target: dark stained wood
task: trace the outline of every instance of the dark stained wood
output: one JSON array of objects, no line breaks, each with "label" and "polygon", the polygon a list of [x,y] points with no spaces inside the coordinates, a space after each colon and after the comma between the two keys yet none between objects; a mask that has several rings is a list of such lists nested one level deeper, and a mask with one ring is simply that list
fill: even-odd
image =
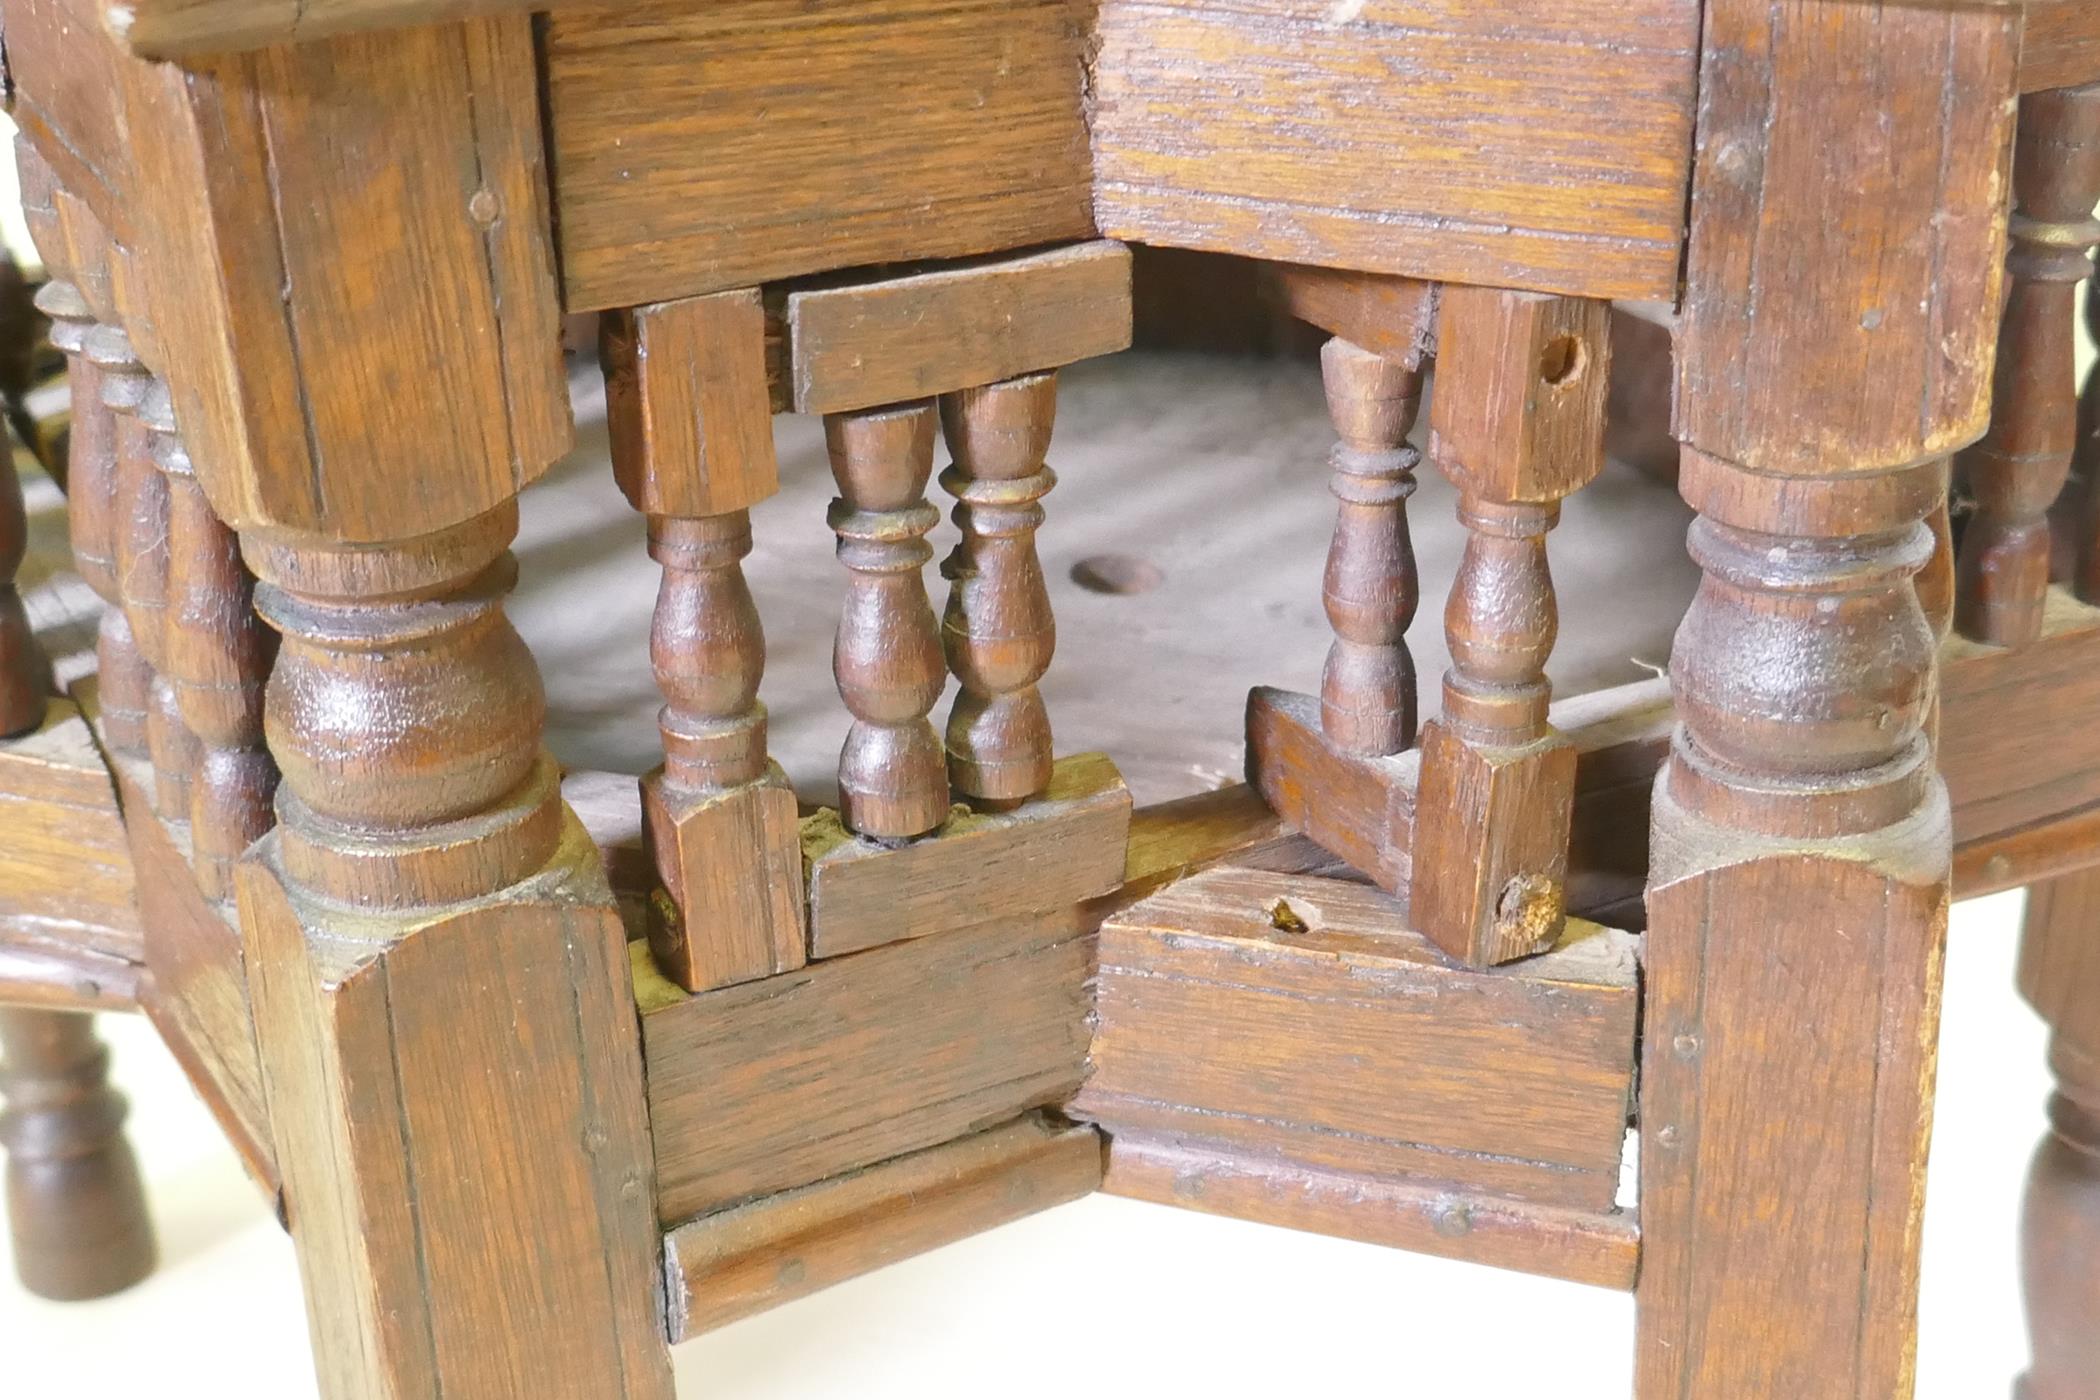
[{"label": "dark stained wood", "polygon": [[1421,401],[1421,371],[1337,337],[1320,352],[1326,400],[1340,440],[1332,451],[1330,489],[1339,507],[1325,567],[1322,599],[1334,636],[1321,677],[1321,729],[1328,742],[1346,753],[1372,758],[1392,756],[1413,747],[1416,737],[1417,695],[1414,665],[1404,639],[1419,603],[1419,583],[1406,511],[1421,453],[1407,444]]},{"label": "dark stained wood", "polygon": [[11,456],[0,464],[0,737],[30,732],[43,722],[51,686],[50,668],[37,644],[29,618],[14,581],[27,549],[27,523],[20,485]]},{"label": "dark stained wood", "polygon": [[647,902],[650,944],[665,975],[690,991],[791,970],[806,959],[797,803],[782,771],[767,759],[767,712],[757,698],[765,660],[764,631],[740,564],[751,548],[750,509],[777,490],[778,472],[772,437],[765,308],[757,292],[742,290],[608,314],[601,319],[600,346],[615,474],[629,502],[649,517],[650,552],[664,569],[651,629],[651,665],[666,703],[658,718],[666,762],[642,781],[645,844],[658,878]]},{"label": "dark stained wood", "polygon": [[1082,114],[1085,11],[1066,0],[882,0],[848,10],[810,9],[791,0],[731,0],[695,8],[676,0],[557,11],[545,26],[545,68],[555,201],[561,210],[564,289],[570,310],[632,305],[844,268],[915,259],[960,257],[1093,236],[1088,138]]},{"label": "dark stained wood", "polygon": [[[1875,472],[1950,453],[1977,439],[1987,423],[2005,244],[2004,209],[2013,109],[2008,101],[2018,54],[2019,13],[2005,7],[1945,11],[1899,6],[1884,21],[1871,6],[1821,5],[1816,37],[1788,31],[1769,6],[1708,3],[1687,276],[1678,344],[1678,436],[1717,456],[1767,472]],[[1778,130],[1777,116],[1808,100],[1881,106],[1892,129],[1918,133],[1886,149],[1888,158],[1835,171],[1830,121]],[[1818,66],[1773,79],[1776,57],[1790,45],[1812,43],[1825,55]],[[1829,194],[1840,188],[1855,211],[1843,249],[1830,244]],[[1853,288],[1864,248],[1881,250],[1872,284]],[[1882,76],[1928,72],[1947,80],[1883,86]],[[1989,101],[1949,101],[1948,92],[1990,94]],[[1860,392],[1861,385],[1905,386],[1904,392]]]},{"label": "dark stained wood", "polygon": [[827,958],[966,926],[1066,908],[1116,889],[1124,875],[1132,796],[1112,762],[1100,754],[1077,754],[1056,763],[1041,795],[1011,811],[981,814],[961,805],[925,840],[895,847],[855,836],[827,811],[804,821],[802,847],[809,879],[809,955]]},{"label": "dark stained wood", "polygon": [[1269,264],[1263,270],[1267,292],[1286,313],[1406,369],[1418,369],[1433,353],[1440,284],[1411,278],[1288,264]]},{"label": "dark stained wood", "polygon": [[2100,753],[2087,754],[2082,738],[2063,728],[2062,717],[2100,702],[2100,613],[2059,589],[2050,590],[2041,639],[2016,654],[1954,637],[1942,652],[1941,704],[1943,716],[1940,764],[1955,804],[1955,838],[1964,847],[2100,801]]},{"label": "dark stained wood", "polygon": [[1542,10],[1523,1],[1376,0],[1339,9],[1309,0],[1106,0],[1099,12],[1092,92],[1096,216],[1108,236],[1300,263],[1596,296],[1671,299],[1676,289],[1692,124],[1699,7],[1688,0],[1583,0]]},{"label": "dark stained wood", "polygon": [[2100,12],[2078,0],[2058,0],[2054,3],[2035,4],[2028,8],[2020,67],[2020,85],[2024,93],[2034,93],[2100,81]]},{"label": "dark stained wood", "polygon": [[1015,1219],[1088,1194],[1101,1183],[1102,1146],[1097,1133],[1034,1114],[968,1137],[898,1157],[849,1174],[690,1220],[665,1235],[671,1341],[676,1342]]},{"label": "dark stained wood", "polygon": [[1030,917],[1007,919],[816,962],[791,973],[672,1001],[644,1016],[643,1033],[660,1217],[666,1224],[816,1182],[944,1142],[1069,1098],[1085,1074],[1093,963],[1091,925],[1069,909]]},{"label": "dark stained wood", "polygon": [[2100,197],[2100,84],[2089,88],[2032,94],[2022,100],[2015,174],[2010,283],[1996,366],[1990,432],[1962,458],[1976,507],[1961,544],[1956,621],[1964,636],[2002,646],[2028,646],[2040,636],[2050,575],[2051,533],[2047,514],[2063,490],[2077,445],[2078,412],[2076,296],[2092,273],[2090,251],[2100,244],[2100,221],[2092,216]]},{"label": "dark stained wood", "polygon": [[1132,333],[1130,250],[1116,242],[1096,241],[1011,257],[989,258],[877,280],[828,283],[788,291],[785,308],[785,370],[790,401],[797,412],[832,413],[945,394],[1057,367],[1128,348]]},{"label": "dark stained wood", "polygon": [[242,939],[231,906],[206,897],[193,873],[188,831],[157,818],[150,805],[154,774],[137,760],[118,759],[112,769],[127,817],[126,827],[138,892],[138,914],[145,931],[143,1008],[256,1183],[274,1197],[279,1186]]},{"label": "dark stained wood", "polygon": [[94,1035],[90,1016],[68,1012],[0,1008],[0,1144],[7,1156],[7,1203],[16,1274],[27,1291],[56,1301],[100,1298],[129,1287],[151,1273],[158,1257],[135,1157],[123,1134],[126,1102],[107,1085],[108,1050]]},{"label": "dark stained wood", "polygon": [[[1811,17],[1749,0],[1709,0],[1676,427],[1686,446],[1679,490],[1699,514],[1689,544],[1705,577],[1672,649],[1679,730],[1657,790],[1645,950],[1636,1393],[1642,1400],[1761,1393],[1871,1397],[1908,1395],[1915,1380],[1918,1270],[1952,848],[1948,809],[1926,728],[1934,697],[1934,633],[1912,581],[1936,553],[1928,519],[1945,499],[1948,455],[1983,433],[2000,281],[2019,15],[2003,9],[1816,6]],[[1818,1105],[1815,1132],[1795,1132],[1802,1102]],[[1915,131],[1893,146],[1868,133]]]},{"label": "dark stained wood", "polygon": [[1112,1141],[1102,1189],[1107,1193],[1229,1217],[1622,1290],[1633,1288],[1640,1251],[1639,1225],[1632,1211],[1597,1211],[1533,1203],[1383,1175],[1306,1167],[1169,1136],[1118,1133]]},{"label": "dark stained wood", "polygon": [[236,529],[272,527],[377,542],[445,528],[494,510],[567,449],[571,436],[561,355],[531,20],[518,14],[213,56],[186,70],[125,59],[122,75],[134,160],[162,174],[137,190],[147,286],[165,343],[182,347],[173,403],[207,498]]},{"label": "dark stained wood", "polygon": [[607,417],[615,476],[633,508],[649,516],[706,517],[747,509],[777,491],[778,471],[771,429],[765,309],[758,292],[746,289],[609,312],[600,319],[599,356],[606,377]]},{"label": "dark stained wood", "polygon": [[1611,1211],[1633,1087],[1636,994],[1633,938],[1578,922],[1558,950],[1515,969],[1481,972],[1451,962],[1409,926],[1403,907],[1381,892],[1353,882],[1224,867],[1172,885],[1112,917],[1101,930],[1099,1010],[1088,1081],[1068,1111],[1122,1136],[1204,1140],[1239,1155],[1598,1212]]},{"label": "dark stained wood", "polygon": [[308,42],[336,34],[425,24],[531,8],[514,0],[100,0],[101,19],[111,34],[140,56],[161,59],[201,56],[289,43]]},{"label": "dark stained wood", "polygon": [[1251,692],[1247,712],[1247,776],[1250,784],[1281,819],[1391,892],[1407,889],[1412,865],[1415,798],[1420,776],[1420,755],[1417,750],[1389,757],[1365,757],[1339,751],[1324,735],[1318,699],[1260,686]]},{"label": "dark stained wood", "polygon": [[936,410],[930,400],[875,410],[826,416],[825,429],[832,471],[841,493],[830,509],[829,524],[839,538],[838,557],[848,571],[847,592],[834,650],[833,667],[841,697],[854,718],[839,761],[840,817],[852,832],[880,840],[902,840],[928,834],[948,816],[949,800],[944,751],[928,717],[947,681],[940,630],[926,592],[923,569],[934,553],[924,538],[940,518],[924,494],[932,472]]},{"label": "dark stained wood", "polygon": [[2019,974],[2020,990],[2053,1029],[2050,1061],[2058,1089],[2049,1106],[2051,1129],[2040,1146],[2031,1169],[2025,1205],[2023,1260],[2033,1359],[2018,1394],[2025,1400],[2076,1396],[2100,1371],[2100,1335],[2092,1324],[2100,1309],[2100,870],[2089,868],[2038,886],[2029,897]]},{"label": "dark stained wood", "polygon": [[62,1011],[138,1011],[143,968],[137,963],[101,954],[59,939],[40,938],[13,928],[0,927],[0,1006]]},{"label": "dark stained wood", "polygon": [[1452,665],[1443,678],[1441,715],[1424,730],[1409,899],[1416,926],[1447,952],[1478,966],[1510,961],[1551,945],[1565,916],[1567,854],[1575,784],[1575,752],[1547,721],[1552,689],[1544,671],[1558,632],[1558,608],[1547,562],[1545,533],[1557,522],[1560,500],[1594,479],[1602,468],[1611,347],[1609,309],[1605,303],[1478,288],[1448,288],[1440,315],[1439,388],[1433,407],[1431,456],[1459,489],[1466,542],[1443,618]]},{"label": "dark stained wood", "polygon": [[1034,536],[1046,517],[1040,501],[1057,483],[1045,462],[1054,424],[1057,382],[1054,373],[1041,373],[944,394],[940,401],[943,431],[953,464],[941,474],[941,484],[958,502],[951,516],[963,537],[940,570],[951,586],[941,629],[947,663],[961,685],[944,730],[950,782],[958,797],[979,811],[1008,810],[1043,792],[1051,778],[1053,757],[1050,721],[1037,684],[1048,668],[1056,641],[1055,622]]},{"label": "dark stained wood", "polygon": [[[239,866],[238,902],[273,1142],[302,1269],[323,1396],[567,1393],[669,1400],[672,1386],[656,1299],[660,1234],[648,1206],[654,1192],[626,932],[588,836],[560,800],[553,763],[539,743],[545,700],[530,656],[503,614],[516,506],[507,505],[456,528],[376,549],[272,532],[244,535],[261,614],[284,638],[265,704],[272,751],[282,767],[281,822]],[[491,1336],[537,1337],[536,1346],[491,1345]]]},{"label": "dark stained wood", "polygon": [[41,726],[28,735],[0,742],[0,849],[0,928],[8,935],[59,942],[133,964],[144,961],[144,941],[137,905],[137,889],[123,821],[110,772],[88,725],[72,700],[53,700]]}]

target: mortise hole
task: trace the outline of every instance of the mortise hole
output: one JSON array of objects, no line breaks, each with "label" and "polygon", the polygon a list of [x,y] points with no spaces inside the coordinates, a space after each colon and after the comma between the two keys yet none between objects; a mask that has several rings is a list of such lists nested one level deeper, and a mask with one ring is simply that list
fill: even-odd
[{"label": "mortise hole", "polygon": [[1550,387],[1563,387],[1575,381],[1582,375],[1586,361],[1586,351],[1579,337],[1572,334],[1563,334],[1549,342],[1541,354],[1540,375],[1543,382]]},{"label": "mortise hole", "polygon": [[1135,595],[1152,591],[1164,583],[1165,575],[1159,567],[1144,559],[1124,554],[1101,554],[1082,559],[1071,568],[1070,576],[1075,583],[1090,592],[1113,595]]}]

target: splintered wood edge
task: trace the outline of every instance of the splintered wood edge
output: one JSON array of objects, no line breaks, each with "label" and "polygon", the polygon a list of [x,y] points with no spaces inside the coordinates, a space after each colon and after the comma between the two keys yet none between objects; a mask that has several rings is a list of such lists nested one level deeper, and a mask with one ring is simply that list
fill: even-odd
[{"label": "splintered wood edge", "polygon": [[1641,1248],[1637,1217],[1630,1210],[1601,1213],[1539,1205],[1423,1183],[1306,1167],[1274,1159],[1122,1133],[1110,1135],[1103,1192],[1217,1215],[1620,1290],[1633,1289]]},{"label": "splintered wood edge", "polygon": [[1098,1131],[1031,1113],[981,1133],[884,1161],[852,1173],[696,1218],[665,1233],[664,1248],[670,1341],[676,1342],[1046,1208],[1083,1197],[1100,1186],[1103,1148]]}]

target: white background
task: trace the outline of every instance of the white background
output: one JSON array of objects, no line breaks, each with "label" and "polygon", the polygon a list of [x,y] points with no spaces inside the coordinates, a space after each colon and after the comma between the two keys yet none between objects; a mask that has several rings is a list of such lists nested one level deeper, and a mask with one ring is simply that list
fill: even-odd
[{"label": "white background", "polygon": [[[1060,1400],[1135,1397],[1507,1397],[1624,1400],[1630,1395],[1632,1307],[1628,1296],[1095,1195],[848,1284],[689,1343],[676,1352],[681,1395],[736,1400]],[[12,1399],[210,1396],[217,1400],[304,1400],[314,1392],[293,1252],[180,1074],[141,1019],[106,1018],[165,1256],[156,1276],[120,1297],[91,1304],[45,1304],[0,1281],[0,1394]],[[2021,899],[2009,894],[1956,907],[1948,965],[1944,1042],[1925,1245],[1919,1400],[2004,1398],[2027,1357],[2017,1294],[2016,1229],[2024,1166],[2044,1126],[2044,1030],[2011,989]]]}]

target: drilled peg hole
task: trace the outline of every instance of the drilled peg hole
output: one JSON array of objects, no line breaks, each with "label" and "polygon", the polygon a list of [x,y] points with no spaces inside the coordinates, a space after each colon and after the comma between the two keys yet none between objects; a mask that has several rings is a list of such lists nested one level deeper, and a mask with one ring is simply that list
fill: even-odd
[{"label": "drilled peg hole", "polygon": [[1075,564],[1070,571],[1071,579],[1086,591],[1111,595],[1136,595],[1152,591],[1164,582],[1165,574],[1158,566],[1138,557],[1121,554],[1103,554],[1088,557]]},{"label": "drilled peg hole", "polygon": [[1580,378],[1586,366],[1586,351],[1580,338],[1572,334],[1564,334],[1556,337],[1546,345],[1541,355],[1540,370],[1541,379],[1548,386],[1557,388],[1567,386]]}]

